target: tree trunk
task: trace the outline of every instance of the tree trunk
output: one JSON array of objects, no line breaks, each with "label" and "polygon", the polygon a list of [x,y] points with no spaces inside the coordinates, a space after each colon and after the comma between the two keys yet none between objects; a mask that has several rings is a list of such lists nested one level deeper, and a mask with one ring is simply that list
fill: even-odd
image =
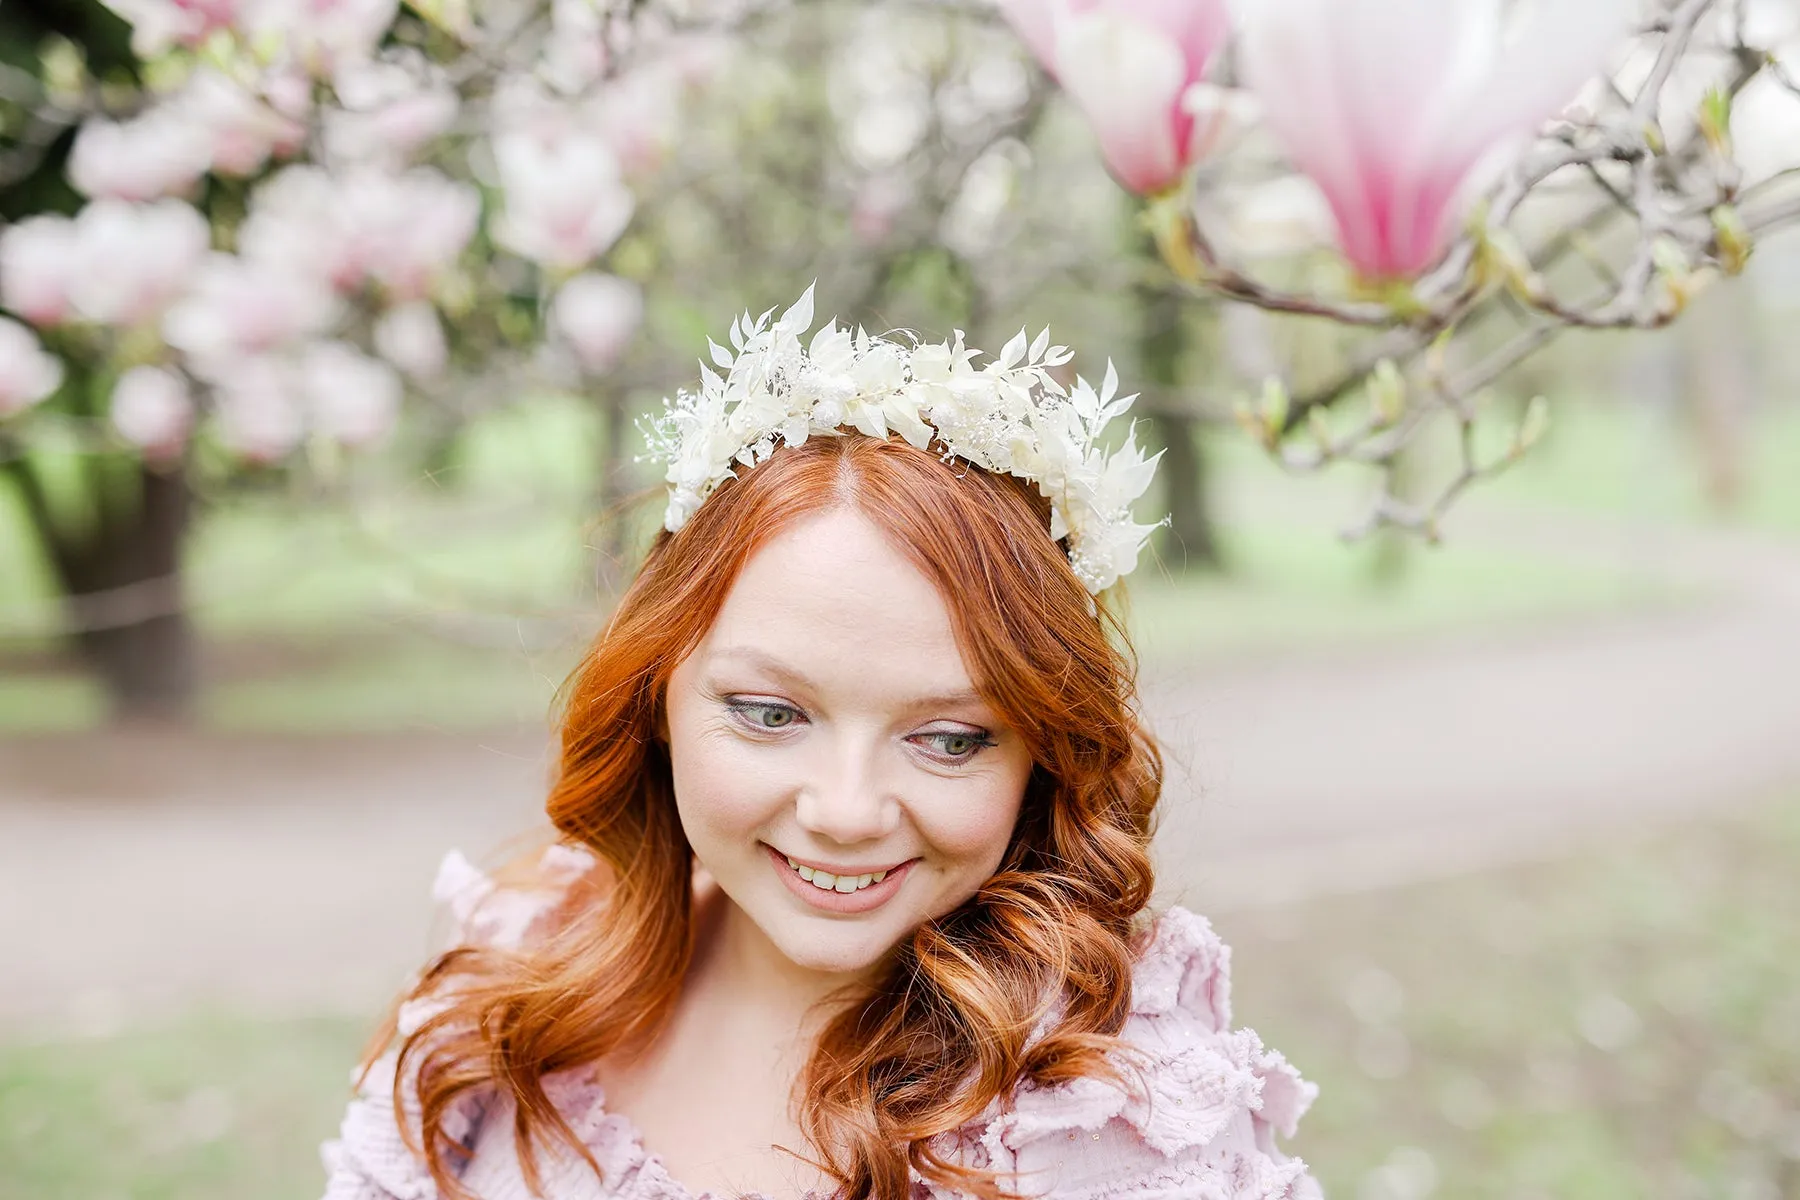
[{"label": "tree trunk", "polygon": [[1165,453],[1159,470],[1171,523],[1163,540],[1163,560],[1174,570],[1219,568],[1221,557],[1208,496],[1206,464],[1198,436],[1198,421],[1181,395],[1190,334],[1184,319],[1185,299],[1172,288],[1148,282],[1137,286],[1139,314],[1139,365],[1142,375],[1143,408]]},{"label": "tree trunk", "polygon": [[72,642],[106,689],[115,721],[183,722],[193,716],[199,683],[197,638],[182,594],[181,559],[191,514],[191,496],[183,463],[160,469],[140,462],[89,460],[84,477],[90,520],[60,517],[42,482],[27,460],[13,460],[10,473],[22,491],[36,532],[57,573]]}]

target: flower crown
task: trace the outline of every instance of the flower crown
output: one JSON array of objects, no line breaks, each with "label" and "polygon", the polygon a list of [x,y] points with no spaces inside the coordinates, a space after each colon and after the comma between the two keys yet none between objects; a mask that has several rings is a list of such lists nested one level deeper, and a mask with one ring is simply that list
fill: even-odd
[{"label": "flower crown", "polygon": [[1146,492],[1161,454],[1146,458],[1130,430],[1122,447],[1109,453],[1097,443],[1108,423],[1128,410],[1136,395],[1115,398],[1117,376],[1110,361],[1099,393],[1082,378],[1066,390],[1049,372],[1072,358],[1066,347],[1050,345],[1048,328],[1028,344],[1023,330],[989,364],[977,369],[959,330],[951,342],[902,344],[828,323],[801,345],[814,320],[813,287],[771,325],[772,310],[753,320],[748,313],[733,322],[729,338],[735,354],[708,340],[712,359],[724,375],[703,366],[700,391],[681,390],[644,429],[652,460],[667,462],[670,493],[664,525],[677,532],[715,488],[733,476],[735,462],[753,467],[769,458],[779,443],[797,447],[811,435],[836,435],[844,425],[878,439],[896,432],[917,448],[937,443],[947,461],[958,457],[988,471],[1009,473],[1033,483],[1052,505],[1051,537],[1065,542],[1072,568],[1091,594],[1099,594],[1135,567],[1152,526],[1134,522],[1129,506]]}]

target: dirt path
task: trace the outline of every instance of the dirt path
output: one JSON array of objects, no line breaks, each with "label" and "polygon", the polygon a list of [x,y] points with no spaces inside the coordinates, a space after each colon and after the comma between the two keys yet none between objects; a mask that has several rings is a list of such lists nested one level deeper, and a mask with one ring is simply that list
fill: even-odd
[{"label": "dirt path", "polygon": [[[1146,679],[1146,706],[1170,756],[1170,785],[1159,849],[1167,896],[1213,911],[1469,868],[1730,803],[1800,779],[1800,550],[1757,539],[1662,535],[1646,552],[1666,557],[1669,569],[1728,584],[1728,596],[1699,610],[1492,639],[1469,638]],[[192,1004],[253,1005],[273,1011],[371,1010],[428,947],[428,889],[437,857],[454,845],[478,854],[534,823],[548,756],[542,739],[513,736],[328,740],[37,738],[0,744],[0,1028],[66,1026],[94,1030]],[[1513,525],[1482,536],[1563,536]]]}]

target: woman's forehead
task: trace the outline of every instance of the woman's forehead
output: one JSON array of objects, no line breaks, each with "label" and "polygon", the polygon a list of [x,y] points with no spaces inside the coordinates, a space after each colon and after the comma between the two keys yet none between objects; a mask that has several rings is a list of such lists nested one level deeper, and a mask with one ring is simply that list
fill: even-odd
[{"label": "woman's forehead", "polygon": [[696,655],[710,662],[797,676],[814,683],[849,677],[939,696],[968,695],[974,692],[944,599],[929,579],[862,514],[846,508],[808,519],[769,541],[749,558]]}]

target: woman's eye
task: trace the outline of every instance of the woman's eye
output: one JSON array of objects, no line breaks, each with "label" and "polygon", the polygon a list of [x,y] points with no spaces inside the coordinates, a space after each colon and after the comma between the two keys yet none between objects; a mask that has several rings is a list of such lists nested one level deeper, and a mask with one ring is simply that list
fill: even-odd
[{"label": "woman's eye", "polygon": [[933,745],[943,758],[966,761],[984,748],[996,745],[986,734],[960,731],[941,731],[920,735],[922,739]]},{"label": "woman's eye", "polygon": [[740,719],[758,730],[778,730],[792,726],[799,718],[799,712],[790,706],[776,704],[737,701],[729,705]]}]

